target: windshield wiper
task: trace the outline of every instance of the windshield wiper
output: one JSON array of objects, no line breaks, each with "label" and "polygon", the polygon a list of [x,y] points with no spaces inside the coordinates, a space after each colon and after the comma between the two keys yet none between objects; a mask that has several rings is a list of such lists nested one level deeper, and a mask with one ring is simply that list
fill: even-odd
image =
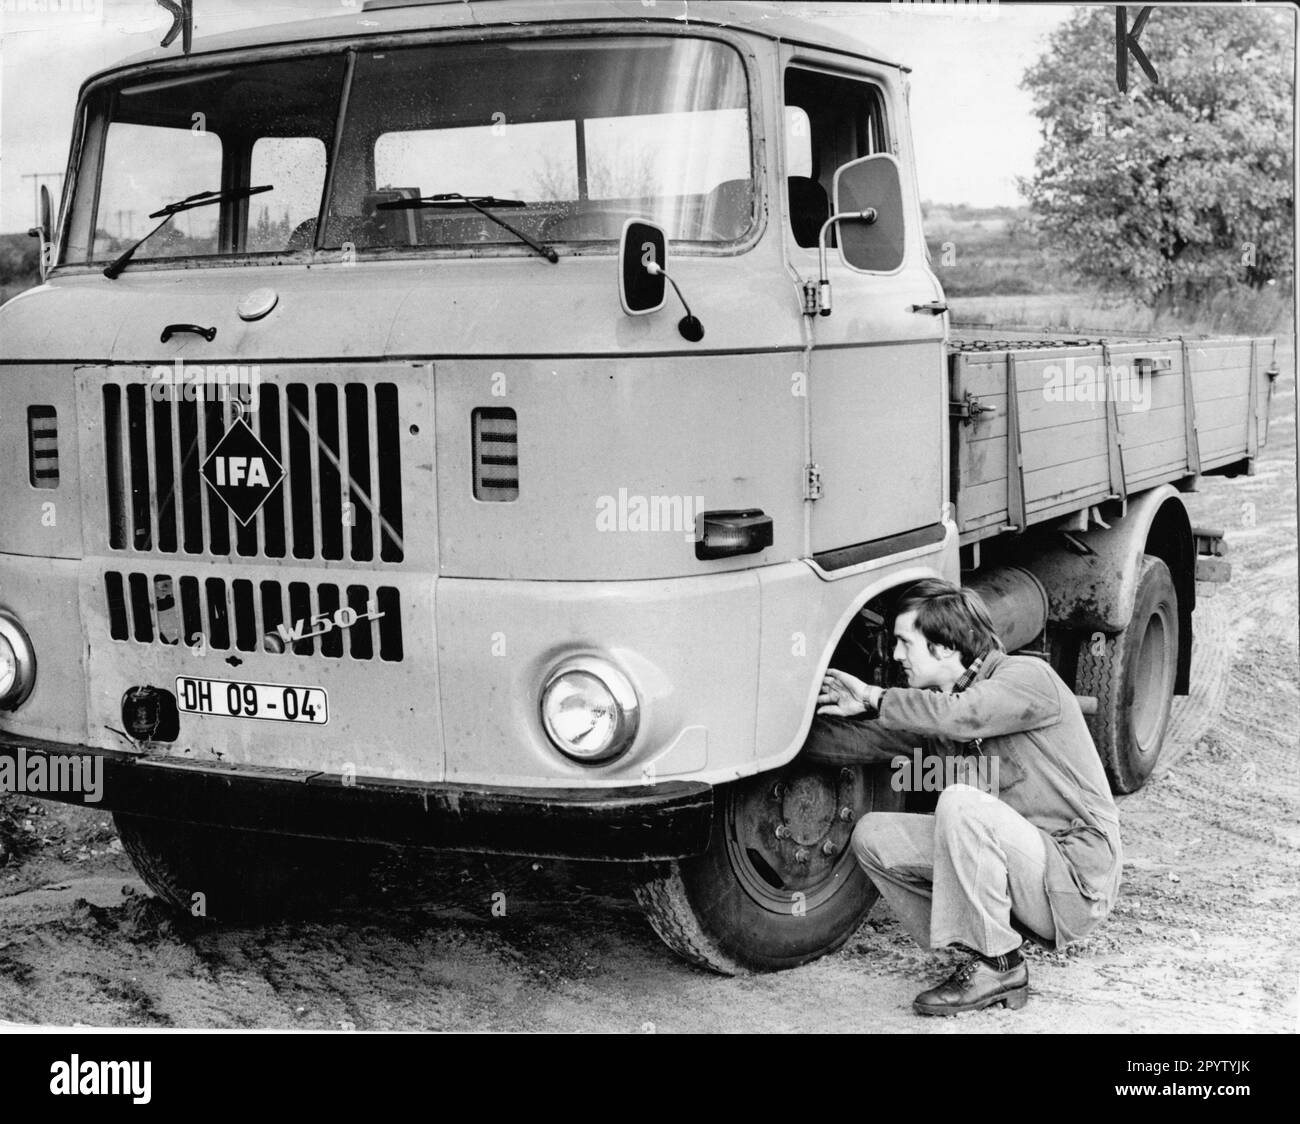
[{"label": "windshield wiper", "polygon": [[117,277],[124,269],[138,248],[164,226],[175,214],[202,206],[241,199],[274,189],[272,184],[254,187],[234,189],[226,191],[203,191],[167,205],[159,210],[149,214],[148,218],[162,218],[161,222],[133,244],[103,270],[104,275],[112,279]]},{"label": "windshield wiper", "polygon": [[462,207],[467,205],[514,235],[551,263],[557,263],[559,259],[555,250],[534,240],[486,208],[490,207],[507,208],[520,208],[528,205],[522,200],[503,199],[488,195],[470,197],[459,193],[442,193],[425,197],[393,200],[376,204],[376,209],[391,210]]}]

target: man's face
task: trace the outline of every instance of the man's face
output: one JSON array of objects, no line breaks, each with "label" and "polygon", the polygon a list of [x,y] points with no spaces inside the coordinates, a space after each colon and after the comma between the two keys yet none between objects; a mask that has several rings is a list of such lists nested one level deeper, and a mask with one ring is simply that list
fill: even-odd
[{"label": "man's face", "polygon": [[936,646],[936,654],[931,653],[926,639],[916,628],[916,612],[901,613],[896,619],[894,626],[895,645],[892,657],[902,665],[907,675],[909,687],[949,689],[962,672],[959,654],[941,646]]}]

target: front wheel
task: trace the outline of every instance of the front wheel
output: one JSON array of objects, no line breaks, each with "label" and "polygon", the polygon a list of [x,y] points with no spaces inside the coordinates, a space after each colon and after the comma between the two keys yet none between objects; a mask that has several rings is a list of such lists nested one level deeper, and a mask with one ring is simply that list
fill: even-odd
[{"label": "front wheel", "polygon": [[854,933],[878,897],[877,889],[857,864],[849,844],[855,823],[869,811],[901,811],[903,797],[890,786],[888,769],[815,765],[797,759],[782,769],[718,789],[713,827],[705,854],[656,867],[636,885],[636,895],[656,933],[678,954],[697,964],[728,975],[791,968],[838,949]]},{"label": "front wheel", "polygon": [[1146,554],[1142,560],[1131,620],[1126,628],[1112,637],[1098,633],[1080,640],[1076,686],[1080,693],[1098,698],[1098,712],[1087,720],[1114,792],[1126,795],[1143,787],[1160,755],[1170,718],[1179,646],[1179,622],[1177,596],[1168,568],[1161,559]]}]

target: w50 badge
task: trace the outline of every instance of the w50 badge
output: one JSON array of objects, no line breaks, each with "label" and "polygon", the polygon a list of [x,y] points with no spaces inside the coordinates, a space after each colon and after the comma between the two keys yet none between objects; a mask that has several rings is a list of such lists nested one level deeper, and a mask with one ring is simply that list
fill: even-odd
[{"label": "w50 badge", "polygon": [[325,689],[317,687],[242,682],[183,677],[177,677],[176,682],[177,709],[182,712],[223,717],[292,722],[323,725],[328,723],[328,698]]}]

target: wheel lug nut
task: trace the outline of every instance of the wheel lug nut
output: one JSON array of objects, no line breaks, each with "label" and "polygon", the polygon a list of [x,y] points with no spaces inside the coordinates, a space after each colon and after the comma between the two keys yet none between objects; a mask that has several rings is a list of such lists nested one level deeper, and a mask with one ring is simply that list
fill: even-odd
[{"label": "wheel lug nut", "polygon": [[806,848],[800,847],[795,851],[794,859],[796,863],[807,863],[809,860],[809,853]]},{"label": "wheel lug nut", "polygon": [[833,840],[827,839],[823,844],[821,849],[824,856],[829,856],[835,855],[838,851],[838,848]]},{"label": "wheel lug nut", "polygon": [[779,824],[775,829],[775,834],[778,839],[787,839],[791,837],[791,833],[788,827],[784,824]]},{"label": "wheel lug nut", "polygon": [[845,806],[839,810],[839,819],[844,822],[849,822],[853,820],[854,816],[854,812],[851,807]]}]

